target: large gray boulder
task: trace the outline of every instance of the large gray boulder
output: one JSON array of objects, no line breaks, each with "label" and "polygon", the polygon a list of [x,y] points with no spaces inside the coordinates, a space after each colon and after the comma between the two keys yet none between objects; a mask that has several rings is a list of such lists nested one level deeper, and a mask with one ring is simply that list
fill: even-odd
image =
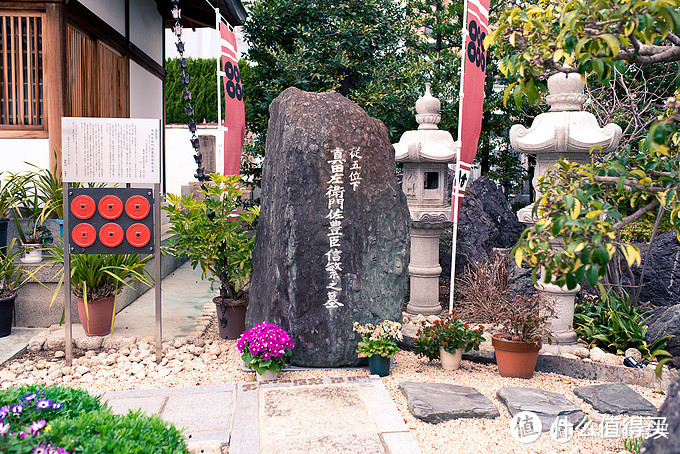
[{"label": "large gray boulder", "polygon": [[666,418],[655,420],[654,425],[656,429],[660,429],[659,424],[667,424],[663,431],[659,430],[659,432],[664,432],[665,436],[660,434],[656,434],[647,439],[644,443],[640,451],[641,454],[676,454],[680,453],[680,381],[676,381],[670,387],[666,398],[657,415],[658,418]]},{"label": "large gray boulder", "polygon": [[249,303],[246,322],[250,326],[264,321],[279,324],[291,333],[295,344],[291,364],[303,366],[329,367],[355,365],[360,362],[355,352],[359,338],[353,331],[353,323],[377,323],[385,319],[400,321],[406,291],[409,245],[409,213],[405,196],[396,183],[394,153],[386,128],[381,122],[368,116],[360,107],[336,93],[314,94],[289,87],[270,105],[270,117],[262,179],[261,211],[254,250]]}]

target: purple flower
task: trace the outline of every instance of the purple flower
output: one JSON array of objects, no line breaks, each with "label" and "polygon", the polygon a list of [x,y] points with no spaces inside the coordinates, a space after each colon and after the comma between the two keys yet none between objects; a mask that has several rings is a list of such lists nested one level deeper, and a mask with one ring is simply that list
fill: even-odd
[{"label": "purple flower", "polygon": [[64,404],[63,402],[57,403],[56,402],[52,404],[52,409],[58,409],[62,408]]},{"label": "purple flower", "polygon": [[50,454],[50,450],[49,445],[45,444],[40,444],[36,446],[35,446],[33,450],[32,449],[31,454]]},{"label": "purple flower", "polygon": [[35,403],[35,407],[38,409],[47,409],[51,407],[52,407],[52,401],[49,399],[40,399]]},{"label": "purple flower", "polygon": [[10,425],[9,423],[1,424],[0,422],[0,435],[5,435],[8,431],[10,427]]},{"label": "purple flower", "polygon": [[11,406],[11,413],[18,416],[23,410],[23,405],[19,404],[15,404]]},{"label": "purple flower", "polygon": [[34,435],[47,425],[45,420],[37,420],[39,421],[34,421],[29,427],[31,430],[33,435]]},{"label": "purple flower", "polygon": [[5,406],[0,407],[0,420],[5,418],[6,417],[10,414],[10,409],[9,405],[5,405]]},{"label": "purple flower", "polygon": [[24,402],[29,401],[34,399],[38,396],[38,392],[30,394],[29,394],[25,396],[21,397],[21,401]]}]

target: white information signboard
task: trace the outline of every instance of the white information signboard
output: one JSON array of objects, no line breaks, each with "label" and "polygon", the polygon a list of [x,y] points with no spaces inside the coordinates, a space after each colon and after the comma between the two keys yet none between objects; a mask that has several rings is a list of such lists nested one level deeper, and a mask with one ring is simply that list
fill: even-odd
[{"label": "white information signboard", "polygon": [[68,182],[119,183],[160,183],[160,147],[161,121],[156,119],[97,118],[76,117],[62,117],[62,158],[63,180]]}]

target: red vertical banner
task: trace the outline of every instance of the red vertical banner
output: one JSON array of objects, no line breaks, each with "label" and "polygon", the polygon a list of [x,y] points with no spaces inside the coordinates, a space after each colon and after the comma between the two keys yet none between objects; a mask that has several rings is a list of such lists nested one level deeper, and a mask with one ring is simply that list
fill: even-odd
[{"label": "red vertical banner", "polygon": [[226,129],[224,133],[224,175],[240,175],[241,151],[245,135],[245,113],[243,89],[238,65],[236,39],[234,34],[225,23],[220,22],[222,76],[225,95],[225,104],[224,125]]},{"label": "red vertical banner", "polygon": [[[468,181],[470,172],[477,150],[481,127],[483,112],[485,75],[486,65],[486,53],[483,42],[485,38],[489,33],[488,20],[490,0],[466,0],[466,32],[465,48],[463,54],[463,80],[461,97],[459,135],[461,146],[458,162],[456,166],[457,170],[454,191],[458,191],[458,209],[463,198]],[[459,211],[452,206],[452,216],[457,215]]]}]

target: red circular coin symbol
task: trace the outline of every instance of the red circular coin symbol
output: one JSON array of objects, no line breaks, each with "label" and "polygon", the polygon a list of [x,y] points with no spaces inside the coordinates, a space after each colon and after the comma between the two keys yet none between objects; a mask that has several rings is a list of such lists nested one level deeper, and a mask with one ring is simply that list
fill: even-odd
[{"label": "red circular coin symbol", "polygon": [[99,201],[98,208],[99,212],[104,219],[112,220],[118,218],[122,214],[123,210],[123,204],[121,200],[117,197],[112,195],[106,195]]},{"label": "red circular coin symbol", "polygon": [[112,223],[108,223],[103,226],[100,230],[99,235],[100,240],[105,246],[113,248],[121,244],[123,240],[124,236],[123,230],[118,224]]},{"label": "red circular coin symbol", "polygon": [[90,197],[86,195],[79,195],[74,198],[71,203],[71,211],[76,218],[81,219],[86,219],[90,218],[94,214],[96,210],[96,206],[94,200]]},{"label": "red circular coin symbol", "polygon": [[134,247],[142,247],[148,244],[151,238],[151,234],[149,229],[146,225],[139,223],[135,223],[128,228],[126,234],[127,241]]},{"label": "red circular coin symbol", "polygon": [[[80,223],[73,228],[71,234],[71,239],[76,245],[84,248],[92,245],[95,241],[97,237],[96,229],[91,225],[87,223]],[[93,204],[94,207],[94,201]]]},{"label": "red circular coin symbol", "polygon": [[134,195],[127,200],[125,206],[125,211],[129,217],[135,220],[139,220],[144,219],[148,215],[150,210],[150,206],[149,201],[145,198],[138,195]]}]

